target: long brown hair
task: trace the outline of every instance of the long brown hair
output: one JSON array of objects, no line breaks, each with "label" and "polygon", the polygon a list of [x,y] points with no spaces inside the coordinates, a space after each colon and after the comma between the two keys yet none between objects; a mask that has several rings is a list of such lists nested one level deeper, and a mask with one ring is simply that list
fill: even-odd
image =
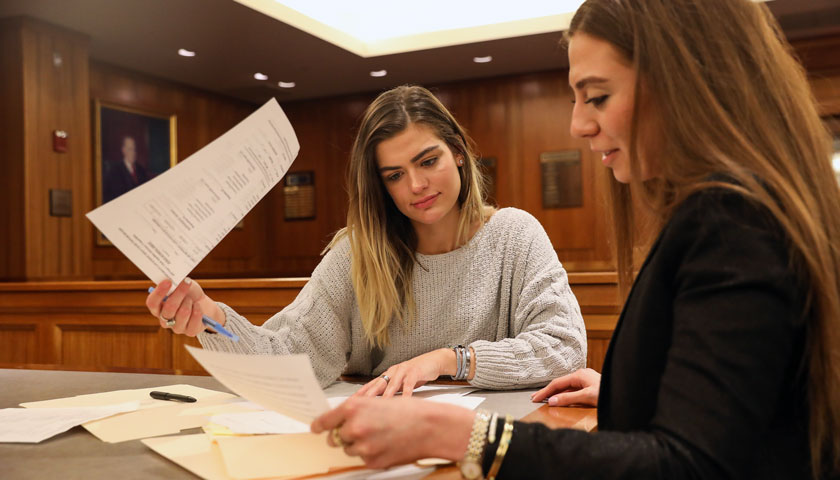
[{"label": "long brown hair", "polygon": [[389,344],[388,328],[393,318],[408,323],[414,318],[415,307],[412,289],[412,275],[416,259],[417,237],[410,220],[400,212],[387,191],[378,170],[376,159],[376,147],[382,142],[402,132],[411,124],[421,124],[431,129],[448,147],[454,155],[462,156],[464,164],[458,168],[461,181],[458,203],[460,213],[457,234],[458,246],[467,243],[472,226],[484,223],[487,214],[484,203],[485,180],[477,162],[472,141],[445,106],[428,90],[419,86],[401,86],[380,94],[368,107],[364,115],[354,143],[349,164],[347,183],[349,202],[346,227],[336,234],[330,246],[345,236],[349,236],[351,247],[351,276],[365,334],[371,345],[381,347]]},{"label": "long brown hair", "polygon": [[[588,0],[576,11],[566,39],[580,32],[608,41],[632,63],[637,72],[636,97],[631,132],[630,160],[632,176],[638,180],[644,124],[640,119],[640,104],[647,92],[656,92],[656,102],[644,102],[645,116],[658,119],[657,165],[662,171],[656,180],[622,185],[613,180],[611,192],[623,201],[613,201],[619,280],[626,285],[632,277],[634,220],[629,192],[637,193],[662,226],[680,203],[693,192],[714,186],[732,189],[766,208],[788,235],[791,261],[808,289],[807,360],[811,459],[814,476],[840,470],[840,319],[840,190],[830,165],[832,150],[829,133],[822,123],[804,71],[795,58],[778,25],[766,6],[746,0]],[[722,173],[735,180],[734,184],[707,181],[710,175]]]}]

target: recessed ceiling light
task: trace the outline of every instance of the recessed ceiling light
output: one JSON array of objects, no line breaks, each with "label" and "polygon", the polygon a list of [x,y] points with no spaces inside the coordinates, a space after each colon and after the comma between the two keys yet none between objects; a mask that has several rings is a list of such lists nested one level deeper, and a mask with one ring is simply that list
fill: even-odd
[{"label": "recessed ceiling light", "polygon": [[375,77],[383,77],[387,75],[387,71],[383,69],[381,70],[370,71],[370,76]]},{"label": "recessed ceiling light", "polygon": [[478,56],[473,58],[474,63],[488,63],[492,61],[493,57],[489,55],[487,56]]},{"label": "recessed ceiling light", "polygon": [[254,78],[261,81],[269,79],[268,78],[268,76],[262,73],[258,72],[254,74]]},{"label": "recessed ceiling light", "polygon": [[193,57],[197,54],[193,51],[192,51],[185,49],[181,48],[178,50],[178,54],[185,57]]},{"label": "recessed ceiling light", "polygon": [[295,82],[289,82],[279,81],[278,84],[279,87],[284,88],[293,88],[296,86]]}]

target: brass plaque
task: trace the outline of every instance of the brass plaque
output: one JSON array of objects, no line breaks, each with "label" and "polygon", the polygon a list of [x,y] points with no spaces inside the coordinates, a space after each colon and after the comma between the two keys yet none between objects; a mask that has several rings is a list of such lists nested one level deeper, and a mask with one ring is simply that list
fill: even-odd
[{"label": "brass plaque", "polygon": [[582,206],[582,183],[581,154],[579,150],[564,150],[566,151],[546,152],[540,154],[542,181],[543,208],[565,208]]},{"label": "brass plaque", "polygon": [[315,199],[314,172],[290,172],[285,176],[284,197],[284,211],[286,220],[309,219],[315,218]]},{"label": "brass plaque", "polygon": [[49,208],[51,216],[62,217],[68,217],[72,216],[72,194],[71,190],[61,189],[49,189]]}]

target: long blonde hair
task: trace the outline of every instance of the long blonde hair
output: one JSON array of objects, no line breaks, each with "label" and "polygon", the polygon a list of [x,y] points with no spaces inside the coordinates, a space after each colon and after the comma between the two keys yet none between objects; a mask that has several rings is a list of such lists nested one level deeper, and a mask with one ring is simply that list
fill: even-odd
[{"label": "long blonde hair", "polygon": [[446,144],[453,154],[463,156],[464,165],[458,168],[461,184],[458,200],[460,212],[457,234],[458,246],[465,244],[474,225],[483,224],[486,219],[484,200],[485,180],[478,165],[472,142],[453,116],[431,92],[421,86],[401,86],[380,94],[367,108],[358,131],[350,158],[347,181],[349,204],[346,226],[335,235],[328,248],[347,235],[351,245],[351,275],[365,335],[372,346],[383,347],[389,344],[389,326],[394,318],[408,326],[416,313],[411,281],[416,260],[417,237],[410,221],[399,211],[387,191],[377,168],[376,149],[378,144],[402,132],[411,124],[421,124],[429,128]]},{"label": "long blonde hair", "polygon": [[[789,238],[789,250],[794,268],[808,290],[807,361],[811,459],[814,476],[840,471],[840,323],[840,190],[830,164],[832,148],[828,131],[822,123],[804,71],[767,7],[747,0],[588,0],[576,13],[566,38],[581,32],[609,42],[631,62],[638,73],[630,152],[632,177],[639,178],[641,147],[648,128],[640,116],[655,118],[661,149],[656,152],[661,174],[657,180],[621,185],[612,180],[611,192],[622,200],[613,200],[619,279],[625,285],[632,279],[634,222],[629,192],[638,193],[662,226],[682,200],[695,191],[715,186],[733,189],[769,211]],[[722,173],[735,180],[735,184],[708,182],[709,175]],[[655,92],[655,101],[643,101],[648,92]]]}]

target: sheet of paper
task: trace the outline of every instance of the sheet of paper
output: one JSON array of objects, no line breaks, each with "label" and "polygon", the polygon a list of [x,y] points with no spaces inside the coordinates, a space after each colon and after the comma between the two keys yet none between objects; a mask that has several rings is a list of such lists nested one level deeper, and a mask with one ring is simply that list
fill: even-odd
[{"label": "sheet of paper", "polygon": [[372,470],[368,469],[354,470],[342,473],[325,475],[317,478],[328,480],[390,480],[394,479],[407,480],[412,480],[424,478],[434,471],[434,467],[426,467],[412,464],[393,467],[386,470]]},{"label": "sheet of paper", "polygon": [[485,397],[464,396],[456,394],[440,394],[442,395],[429,396],[426,400],[430,401],[455,405],[474,410],[485,400]]},{"label": "sheet of paper", "polygon": [[[212,414],[243,410],[230,410],[223,406],[229,404],[235,406],[237,398],[232,394],[186,385],[169,385],[142,389],[113,391],[45,401],[20,404],[29,408],[98,406],[127,401],[137,401],[140,406],[138,410],[84,423],[83,427],[104,442],[115,443],[143,438],[179,433],[181,430],[200,427],[208,421]],[[185,403],[156,400],[148,397],[151,390],[159,390],[191,396],[198,400],[194,403]],[[215,406],[208,411],[209,406]]]},{"label": "sheet of paper", "polygon": [[285,415],[272,411],[264,410],[266,411],[235,413],[231,413],[215,415],[210,418],[211,422],[228,428],[231,433],[238,434],[274,434],[297,433],[306,433],[310,431],[310,425],[294,419]]},{"label": "sheet of paper", "polygon": [[91,407],[48,408],[14,408],[0,409],[0,442],[29,443],[38,443],[53,436],[66,431],[73,427],[89,421],[100,419],[121,413],[135,411],[139,406],[139,402],[128,402],[114,405]]},{"label": "sheet of paper", "polygon": [[444,394],[453,394],[466,395],[479,390],[477,387],[458,385],[424,385],[413,390],[413,394],[419,397],[426,397],[431,395]]},{"label": "sheet of paper", "polygon": [[173,402],[152,399],[149,395],[151,391],[162,391],[195,397],[199,401],[222,395],[233,399],[233,395],[222,392],[184,384],[176,384],[137,389],[110,391],[49,400],[21,403],[20,406],[28,408],[86,407],[110,405],[127,402],[136,401],[140,403],[140,409],[172,406]]},{"label": "sheet of paper", "polygon": [[343,449],[331,447],[327,444],[326,433],[320,434],[305,433],[297,434],[220,437],[215,438],[221,452],[227,474],[237,479],[259,479],[278,476],[299,476],[326,473],[332,468],[363,466],[363,461],[358,457],[350,457],[345,454]]},{"label": "sheet of paper", "polygon": [[92,223],[130,260],[156,284],[169,277],[176,286],[197,265],[285,174],[299,152],[299,144],[290,123],[276,100],[272,99],[236,126],[168,171],[87,214]]},{"label": "sheet of paper", "polygon": [[242,397],[267,409],[278,412],[308,424],[318,416],[329,409],[326,397],[319,385],[311,366],[309,359],[306,355],[247,355],[207,350],[185,346],[195,359],[214,377],[225,386]]}]

